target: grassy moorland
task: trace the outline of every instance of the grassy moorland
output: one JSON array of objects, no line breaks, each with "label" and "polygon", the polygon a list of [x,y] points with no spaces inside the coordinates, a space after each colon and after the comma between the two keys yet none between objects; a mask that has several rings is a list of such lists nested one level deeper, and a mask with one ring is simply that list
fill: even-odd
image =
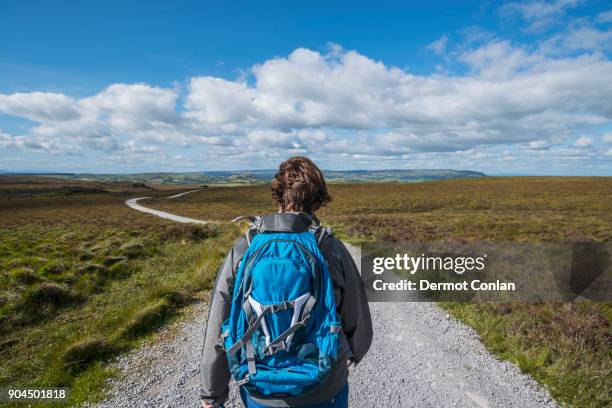
[{"label": "grassy moorland", "polygon": [[[333,225],[338,235],[353,241],[378,240],[425,242],[435,241],[546,242],[612,241],[612,178],[544,177],[523,177],[440,181],[415,184],[376,184],[334,185],[330,187],[335,202],[318,214],[322,220]],[[575,406],[603,407],[611,405],[612,351],[612,337],[610,326],[612,307],[609,303],[580,302],[552,304],[490,304],[446,303],[441,306],[477,330],[486,346],[496,355],[514,362],[548,388],[558,401]],[[148,202],[153,207],[203,219],[227,220],[238,215],[256,214],[275,210],[270,201],[269,189],[264,186],[230,188],[211,188],[176,201],[158,199]]]},{"label": "grassy moorland", "polygon": [[157,191],[129,184],[117,184],[65,182],[39,178],[0,179],[0,386],[27,387],[63,386],[70,388],[70,405],[100,397],[111,372],[104,364],[110,357],[136,346],[159,326],[180,315],[182,308],[201,296],[210,285],[223,256],[238,233],[237,227],[226,224],[206,226],[180,225],[136,212],[123,205],[126,198],[141,195],[170,195],[171,191]]},{"label": "grassy moorland", "polygon": [[[209,288],[221,259],[239,232],[239,227],[225,223],[208,226],[179,225],[134,211],[123,205],[126,197],[153,196],[145,205],[196,218],[226,221],[236,216],[274,211],[267,186],[215,187],[174,200],[163,199],[174,191],[149,189],[141,184],[68,181],[45,178],[0,179],[0,386],[69,386],[72,404],[101,397],[109,370],[105,364],[110,357],[136,346],[161,325],[181,314],[182,308]],[[323,221],[333,225],[338,236],[358,242],[367,240],[420,241],[468,240],[539,242],[612,240],[612,179],[608,178],[491,178],[429,182],[417,184],[338,184],[330,187],[335,202],[318,214]],[[514,362],[547,386],[559,401],[577,406],[610,406],[611,359],[610,304],[583,302],[560,304],[442,304],[447,310],[479,331],[486,346],[495,354]]]}]

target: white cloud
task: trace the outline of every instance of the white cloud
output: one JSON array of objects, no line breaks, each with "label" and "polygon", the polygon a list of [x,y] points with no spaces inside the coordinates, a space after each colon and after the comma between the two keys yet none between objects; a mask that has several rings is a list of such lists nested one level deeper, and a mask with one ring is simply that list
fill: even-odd
[{"label": "white cloud", "polygon": [[531,141],[525,145],[524,146],[526,149],[531,150],[543,150],[547,149],[551,146],[550,145],[549,141],[545,140],[538,140],[534,141]]},{"label": "white cloud", "polygon": [[186,108],[190,110],[189,116],[197,119],[205,124],[230,124],[243,122],[256,113],[254,110],[253,99],[255,96],[245,83],[229,81],[220,78],[208,77],[195,77],[190,80],[189,91],[186,100]]},{"label": "white cloud", "polygon": [[15,93],[10,95],[0,94],[0,113],[23,117],[36,121],[64,121],[78,119],[80,115],[73,99],[59,93],[34,92],[30,93]]},{"label": "white cloud", "polygon": [[268,131],[256,130],[251,132],[247,135],[248,139],[256,146],[260,148],[285,148],[289,149],[297,147],[294,141],[295,134],[284,133],[273,131]]},{"label": "white cloud", "polygon": [[500,10],[502,14],[507,16],[518,15],[523,19],[530,24],[526,30],[536,32],[544,30],[554,25],[559,23],[559,18],[565,15],[568,10],[578,5],[582,0],[529,0],[520,2],[511,2],[502,6]]},{"label": "white cloud", "polygon": [[105,117],[108,125],[122,131],[133,131],[153,128],[157,124],[166,122],[173,122],[177,119],[176,102],[178,95],[177,90],[154,87],[144,84],[113,84],[94,96],[80,100],[79,105],[86,114],[96,118]]},{"label": "white cloud", "polygon": [[536,53],[531,53],[522,48],[513,46],[509,41],[501,40],[494,40],[478,48],[469,50],[459,55],[459,60],[465,63],[482,76],[493,79],[496,78],[509,78],[516,75],[518,72],[525,71],[544,61],[544,57]]},{"label": "white cloud", "polygon": [[608,23],[612,22],[612,9],[605,12],[599,13],[596,18],[597,21],[601,23]]},{"label": "white cloud", "polygon": [[608,133],[603,134],[601,138],[604,142],[608,143],[612,143],[612,132],[608,132]]},{"label": "white cloud", "polygon": [[585,136],[581,136],[574,142],[574,146],[579,148],[583,148],[592,146],[593,144],[593,140],[590,138]]},{"label": "white cloud", "polygon": [[447,35],[443,35],[443,36],[429,44],[425,47],[437,55],[442,55],[445,53],[448,41],[448,37]]},{"label": "white cloud", "polygon": [[0,130],[0,146],[5,147],[3,148],[15,147],[15,145],[14,136],[5,133]]},{"label": "white cloud", "polygon": [[574,52],[589,51],[604,51],[612,48],[612,30],[600,30],[588,22],[580,22],[570,26],[567,30],[554,35],[539,44],[540,51],[546,54],[553,55],[562,55]]},{"label": "white cloud", "polygon": [[161,149],[157,146],[149,146],[138,144],[135,140],[131,140],[123,144],[123,146],[124,150],[129,152],[136,153],[156,153],[161,151]]},{"label": "white cloud", "polygon": [[612,90],[612,63],[595,56],[570,59],[549,59],[503,42],[495,42],[462,54],[461,59],[472,67],[475,75],[463,77],[440,76],[432,77],[417,76],[370,59],[353,51],[343,52],[337,57],[302,49],[296,50],[286,58],[275,58],[253,68],[254,85],[220,79],[194,78],[187,98],[188,116],[199,119],[202,126],[221,125],[279,129],[322,127],[356,129],[379,128],[408,128],[419,133],[431,133],[433,127],[438,131],[460,133],[467,128],[472,132],[491,132],[520,127],[515,120],[516,115],[536,126],[540,115],[542,124],[550,125],[550,119],[561,119],[557,129],[590,121],[605,121],[611,115],[606,103]]},{"label": "white cloud", "polygon": [[[294,148],[292,129],[394,129],[393,133],[407,136],[399,142],[414,149],[441,151],[469,148],[473,145],[535,141],[587,124],[605,123],[612,115],[612,63],[597,56],[560,59],[545,58],[504,41],[495,41],[475,49],[466,51],[459,57],[472,68],[472,76],[417,76],[366,57],[354,51],[333,50],[328,55],[305,49],[297,49],[287,57],[269,60],[253,68],[253,83],[208,77],[191,78],[182,113],[177,111],[178,92],[174,89],[156,88],[141,84],[131,85],[115,84],[93,96],[78,100],[64,99],[72,102],[72,109],[80,113],[73,120],[55,121],[38,116],[41,124],[32,128],[30,134],[41,138],[64,137],[85,141],[89,147],[107,150],[121,147],[120,137],[127,134],[137,139],[154,143],[230,145],[232,139],[246,137],[247,141]],[[1,95],[7,100],[14,95]]]}]

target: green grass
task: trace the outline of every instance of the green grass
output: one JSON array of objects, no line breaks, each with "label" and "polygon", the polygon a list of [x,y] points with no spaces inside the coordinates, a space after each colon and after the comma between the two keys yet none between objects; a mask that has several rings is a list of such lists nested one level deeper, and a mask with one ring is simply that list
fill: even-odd
[{"label": "green grass", "polygon": [[86,195],[76,197],[54,196],[45,193],[44,197],[12,197],[0,199],[3,221],[0,233],[0,386],[39,387],[69,387],[70,393],[69,406],[103,397],[107,378],[115,373],[105,365],[112,357],[135,347],[163,325],[181,315],[182,309],[209,289],[224,255],[239,233],[238,226],[221,224],[203,226],[179,225],[140,214],[124,206],[122,194]]},{"label": "green grass", "polygon": [[[90,283],[79,280],[73,283],[85,299],[77,304],[65,303],[54,305],[33,321],[16,320],[3,327],[2,339],[11,344],[1,351],[4,359],[0,375],[0,382],[5,385],[34,386],[66,386],[71,388],[71,404],[81,402],[83,397],[89,399],[90,389],[104,382],[99,376],[106,377],[109,373],[97,363],[107,361],[111,357],[138,345],[140,340],[179,314],[182,307],[200,295],[202,291],[209,288],[226,250],[236,236],[235,228],[228,226],[206,227],[215,234],[199,241],[183,241],[163,243],[156,247],[154,255],[129,261],[130,276],[115,280],[92,275]],[[25,294],[31,293],[26,289]]]}]

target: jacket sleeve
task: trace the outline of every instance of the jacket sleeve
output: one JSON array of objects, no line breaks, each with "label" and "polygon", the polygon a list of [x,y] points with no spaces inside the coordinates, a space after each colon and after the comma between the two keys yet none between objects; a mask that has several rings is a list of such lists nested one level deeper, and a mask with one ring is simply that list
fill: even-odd
[{"label": "jacket sleeve", "polygon": [[352,256],[342,242],[330,236],[331,245],[327,246],[326,256],[336,291],[336,301],[338,312],[342,316],[343,329],[352,353],[350,360],[357,364],[369,350],[372,340],[373,334],[371,317],[364,285],[358,269]]},{"label": "jacket sleeve", "polygon": [[221,323],[229,316],[236,272],[239,263],[246,249],[246,241],[242,238],[230,251],[226,257],[218,273],[212,295],[207,322],[200,363],[200,396],[203,401],[214,406],[221,406],[228,397],[230,374],[228,364],[224,350],[220,346]]}]

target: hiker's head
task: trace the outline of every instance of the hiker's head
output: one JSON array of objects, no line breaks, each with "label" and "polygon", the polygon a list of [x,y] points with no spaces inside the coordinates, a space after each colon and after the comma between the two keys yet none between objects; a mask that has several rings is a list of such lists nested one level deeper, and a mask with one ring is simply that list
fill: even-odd
[{"label": "hiker's head", "polygon": [[305,157],[293,157],[280,164],[278,171],[275,175],[272,184],[272,195],[274,200],[278,205],[281,212],[303,212],[311,214],[331,201],[331,196],[329,195],[324,177],[320,169],[309,159]]}]

